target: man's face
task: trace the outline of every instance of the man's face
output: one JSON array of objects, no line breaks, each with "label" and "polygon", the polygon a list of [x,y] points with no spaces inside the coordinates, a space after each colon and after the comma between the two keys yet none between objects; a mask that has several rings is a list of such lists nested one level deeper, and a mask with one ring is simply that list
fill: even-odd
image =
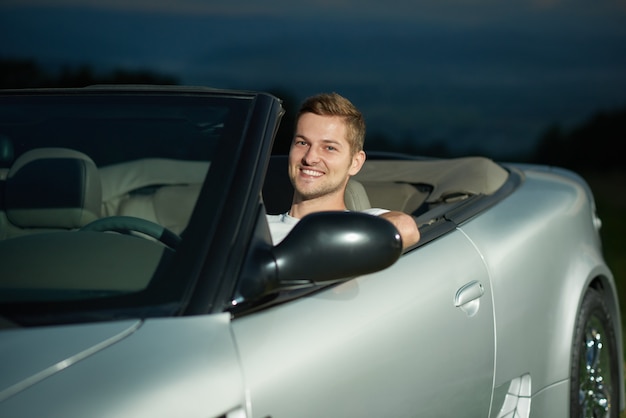
[{"label": "man's face", "polygon": [[349,177],[359,172],[366,156],[362,150],[354,156],[347,138],[347,130],[343,118],[336,116],[322,116],[311,113],[306,113],[301,115],[297,123],[294,139],[290,149],[289,160],[289,175],[297,194],[303,201],[327,195],[338,194],[342,196]]}]

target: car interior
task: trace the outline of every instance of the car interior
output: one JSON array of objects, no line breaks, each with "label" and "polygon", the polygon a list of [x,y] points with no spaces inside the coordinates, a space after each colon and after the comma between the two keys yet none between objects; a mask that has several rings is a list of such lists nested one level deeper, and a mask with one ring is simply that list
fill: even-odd
[{"label": "car interior", "polygon": [[[40,292],[52,298],[74,292],[77,298],[85,298],[85,292],[105,295],[113,293],[138,291],[145,288],[176,245],[164,239],[165,231],[177,239],[188,225],[210,162],[155,158],[139,159],[97,167],[91,157],[74,149],[56,147],[31,149],[14,158],[6,151],[12,163],[0,173],[0,263],[3,267],[1,299],[13,300]],[[350,180],[345,196],[347,208],[356,211],[374,207],[403,211],[413,215],[421,229],[435,231],[431,236],[441,235],[445,229],[427,228],[450,209],[475,197],[495,195],[509,176],[508,170],[481,156],[455,159],[437,160],[368,160],[359,174]],[[262,193],[267,213],[280,213],[289,209],[293,190],[287,175],[287,156],[271,156]],[[121,218],[132,220],[131,226],[117,223]],[[146,239],[137,239],[129,235],[130,230]],[[422,233],[421,243],[429,240],[428,233]],[[148,224],[148,229],[139,228],[139,221]],[[103,234],[102,231],[125,232],[121,234]],[[53,285],[57,293],[44,292]],[[92,228],[96,224],[104,224],[103,228]],[[83,279],[90,276],[89,285]]]}]

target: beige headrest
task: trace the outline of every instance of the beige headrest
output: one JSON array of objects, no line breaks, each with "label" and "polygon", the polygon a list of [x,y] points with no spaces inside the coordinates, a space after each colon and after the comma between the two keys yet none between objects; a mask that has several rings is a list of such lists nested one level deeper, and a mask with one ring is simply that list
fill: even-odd
[{"label": "beige headrest", "polygon": [[361,183],[357,181],[352,178],[349,179],[344,195],[344,201],[348,209],[354,211],[362,211],[366,209],[370,209],[371,205],[366,191],[364,187]]},{"label": "beige headrest", "polygon": [[69,229],[78,228],[100,217],[102,198],[102,186],[96,165],[88,156],[75,150],[60,148],[39,148],[28,151],[17,158],[7,174],[5,201],[7,218],[13,224],[22,228],[60,228]]}]

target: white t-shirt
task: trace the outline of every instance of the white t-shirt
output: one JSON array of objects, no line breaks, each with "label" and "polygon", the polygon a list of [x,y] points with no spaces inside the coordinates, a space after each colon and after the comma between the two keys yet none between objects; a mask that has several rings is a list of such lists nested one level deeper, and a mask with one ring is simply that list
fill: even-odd
[{"label": "white t-shirt", "polygon": [[[293,227],[300,219],[292,217],[286,213],[275,215],[266,215],[274,245],[276,245],[282,241],[286,237]],[[360,212],[369,214],[377,216],[390,211],[389,210],[378,208],[369,208]]]}]

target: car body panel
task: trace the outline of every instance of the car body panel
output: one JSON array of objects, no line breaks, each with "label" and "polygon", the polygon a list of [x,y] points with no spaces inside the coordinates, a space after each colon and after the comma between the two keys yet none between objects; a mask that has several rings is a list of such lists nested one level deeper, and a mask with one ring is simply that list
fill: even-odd
[{"label": "car body panel", "polygon": [[[569,377],[570,357],[562,354],[569,352],[579,300],[572,294],[578,294],[596,277],[611,277],[597,248],[588,241],[598,235],[590,221],[592,216],[584,191],[579,185],[550,173],[538,173],[526,172],[526,180],[515,193],[499,203],[497,210],[487,212],[460,227],[470,238],[483,255],[492,278],[498,344],[495,385],[499,385],[525,373],[532,374],[533,394]],[[570,228],[572,223],[588,226],[587,230]],[[546,357],[542,362],[533,361],[538,357]],[[534,245],[527,245],[532,238]],[[536,341],[536,345],[527,342]]]},{"label": "car body panel", "polygon": [[[93,354],[117,342],[136,330],[139,325],[139,320],[110,323],[105,323],[95,327],[91,325],[81,325],[58,328],[29,329],[24,331],[8,330],[0,334],[1,344],[0,352],[6,361],[6,365],[0,377],[0,399],[5,399]],[[27,364],[19,360],[25,356],[31,359]]]},{"label": "car body panel", "polygon": [[[45,417],[123,416],[144,417],[167,416],[203,417],[220,415],[244,405],[244,393],[235,350],[231,339],[229,314],[221,314],[182,318],[149,320],[140,325],[129,322],[66,326],[43,331],[44,337],[36,327],[25,331],[3,332],[0,337],[3,355],[18,352],[35,366],[42,356],[45,360],[62,342],[71,341],[78,345],[81,340],[93,339],[92,347],[100,347],[75,361],[69,356],[54,363],[46,362],[56,369],[55,373],[24,387],[22,391],[10,394],[0,404],[0,416],[17,417],[42,416],[42,405],[46,405]],[[17,344],[26,345],[21,351],[7,351],[15,347],[16,334],[22,333]],[[32,336],[38,340],[39,346],[27,344],[26,339]],[[118,328],[117,338],[109,336]]]}]

